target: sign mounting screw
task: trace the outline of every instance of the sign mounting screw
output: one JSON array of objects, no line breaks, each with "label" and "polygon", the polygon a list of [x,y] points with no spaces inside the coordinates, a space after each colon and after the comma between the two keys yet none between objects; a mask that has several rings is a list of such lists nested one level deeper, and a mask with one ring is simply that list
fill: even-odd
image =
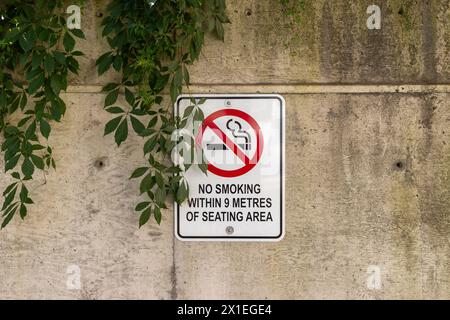
[{"label": "sign mounting screw", "polygon": [[234,233],[234,228],[231,226],[227,226],[225,230],[228,235],[230,235]]}]

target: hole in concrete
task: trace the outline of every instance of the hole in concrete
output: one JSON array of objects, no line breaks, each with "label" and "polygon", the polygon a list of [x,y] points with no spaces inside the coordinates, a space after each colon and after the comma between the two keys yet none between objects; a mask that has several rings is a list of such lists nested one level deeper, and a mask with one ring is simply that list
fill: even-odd
[{"label": "hole in concrete", "polygon": [[96,16],[100,18],[103,17],[103,13],[99,11],[99,12],[96,13]]},{"label": "hole in concrete", "polygon": [[105,167],[106,163],[106,158],[101,158],[96,160],[95,159],[94,166],[98,169],[103,169],[101,168]]},{"label": "hole in concrete", "polygon": [[395,168],[398,170],[403,170],[405,166],[405,164],[401,161],[397,161],[395,164]]},{"label": "hole in concrete", "polygon": [[246,9],[245,12],[246,17],[247,16],[251,16],[252,14],[252,10],[250,9]]}]

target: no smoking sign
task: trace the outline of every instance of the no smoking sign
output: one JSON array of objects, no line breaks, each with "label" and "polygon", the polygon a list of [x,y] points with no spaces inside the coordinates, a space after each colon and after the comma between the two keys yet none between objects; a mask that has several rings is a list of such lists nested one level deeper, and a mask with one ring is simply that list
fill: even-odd
[{"label": "no smoking sign", "polygon": [[200,96],[180,96],[175,106],[175,115],[183,115],[186,108],[192,105],[191,99],[206,99],[205,103],[200,106],[205,116],[204,122],[196,124],[198,128],[195,140],[196,148],[201,148],[208,163],[207,176],[195,165],[184,174],[190,186],[189,199],[181,205],[175,205],[175,232],[178,239],[186,241],[280,241],[284,234],[284,99],[278,95],[202,95]]}]

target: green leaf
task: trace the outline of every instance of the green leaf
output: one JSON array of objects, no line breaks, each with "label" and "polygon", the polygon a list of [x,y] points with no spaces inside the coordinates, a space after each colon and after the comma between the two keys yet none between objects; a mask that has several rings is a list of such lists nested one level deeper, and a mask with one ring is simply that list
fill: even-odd
[{"label": "green leaf", "polygon": [[128,102],[130,106],[133,106],[135,102],[135,98],[133,93],[127,88],[125,88],[125,97],[127,102]]},{"label": "green leaf", "polygon": [[19,140],[18,139],[16,140],[14,139],[16,142],[8,147],[4,155],[4,161],[7,162],[9,161],[15,156],[19,153],[21,144]]},{"label": "green leaf", "polygon": [[22,173],[23,173],[25,177],[30,177],[33,175],[34,171],[34,166],[32,162],[29,157],[26,157],[23,162],[22,165]]},{"label": "green leaf", "polygon": [[202,109],[197,108],[197,110],[195,112],[194,117],[194,121],[203,122],[204,120],[204,115],[202,111],[200,110]]},{"label": "green leaf", "polygon": [[29,200],[28,195],[28,190],[25,185],[22,185],[22,187],[20,193],[20,201],[23,203],[28,203],[27,201]]},{"label": "green leaf", "polygon": [[19,43],[22,49],[26,52],[30,51],[33,48],[35,40],[36,40],[36,35],[33,30],[33,32],[23,33],[21,37],[19,39]]},{"label": "green leaf", "polygon": [[118,89],[119,84],[114,83],[110,83],[106,85],[102,88],[103,93],[104,92],[109,92],[116,89],[117,87]]},{"label": "green leaf", "polygon": [[140,193],[142,194],[148,191],[150,191],[154,184],[153,182],[153,178],[151,173],[150,173],[141,181],[140,186]]},{"label": "green leaf", "polygon": [[14,206],[16,207],[12,207],[12,209],[9,213],[5,218],[2,223],[1,227],[2,229],[8,225],[10,221],[11,221],[15,214],[17,210],[18,205]]},{"label": "green leaf", "polygon": [[21,110],[23,110],[27,103],[27,94],[24,92],[21,96],[19,104]]},{"label": "green leaf", "polygon": [[62,65],[65,65],[66,61],[66,57],[64,53],[60,51],[54,51],[53,54],[53,56],[58,63]]},{"label": "green leaf", "polygon": [[17,172],[13,172],[11,175],[12,177],[18,180],[20,180],[20,174]]},{"label": "green leaf", "polygon": [[45,80],[45,76],[42,72],[41,74],[32,81],[31,81],[29,86],[28,89],[28,93],[30,94],[34,94],[43,84]]},{"label": "green leaf", "polygon": [[14,211],[14,208],[17,208],[18,204],[18,202],[15,202],[13,203],[6,208],[2,214],[3,217],[7,216],[13,209]]},{"label": "green leaf", "polygon": [[161,90],[165,88],[170,78],[170,75],[168,74],[166,75],[160,75],[157,79],[155,86],[156,90]]},{"label": "green leaf", "polygon": [[5,172],[6,172],[12,169],[16,166],[21,155],[19,154],[11,158],[7,163],[6,161],[5,168]]},{"label": "green leaf", "polygon": [[[20,139],[16,136],[18,135],[11,135],[7,133],[4,135],[9,137],[3,142],[1,149],[1,151],[10,150],[11,148],[18,147],[16,146],[20,144]],[[17,130],[17,127],[13,127],[16,128]],[[17,132],[19,132],[18,129]]]},{"label": "green leaf", "polygon": [[121,108],[117,106],[113,106],[115,107],[109,107],[105,110],[108,112],[114,114],[125,113],[125,111]]},{"label": "green leaf", "polygon": [[149,208],[142,212],[142,213],[139,220],[139,228],[140,228],[148,222],[151,215],[151,208]]},{"label": "green leaf", "polygon": [[41,150],[45,149],[45,147],[41,145],[37,144],[34,144],[34,146],[33,144],[31,148],[33,151],[37,150]]},{"label": "green leaf", "polygon": [[28,121],[29,120],[33,117],[29,116],[27,117],[26,117],[20,120],[17,125],[19,126],[17,127],[21,127],[25,125]]},{"label": "green leaf", "polygon": [[38,36],[39,40],[43,41],[44,42],[48,40],[49,36],[50,32],[49,34],[49,29],[44,28],[39,34]]},{"label": "green leaf", "polygon": [[112,104],[116,103],[117,99],[118,99],[119,89],[117,89],[108,93],[108,94],[105,99],[105,107],[112,105]]},{"label": "green leaf", "polygon": [[158,121],[158,117],[156,116],[152,118],[149,122],[147,126],[147,128],[151,128],[155,126],[156,125]]},{"label": "green leaf", "polygon": [[74,51],[70,53],[74,56],[84,56],[85,54],[83,52],[79,51]]},{"label": "green leaf", "polygon": [[150,168],[146,167],[141,167],[136,169],[135,169],[133,173],[132,174],[129,179],[132,179],[140,177],[145,174],[148,170]]},{"label": "green leaf", "polygon": [[36,121],[33,121],[29,126],[25,132],[25,139],[30,140],[34,139],[36,134],[35,135],[36,129]]},{"label": "green leaf", "polygon": [[178,67],[176,72],[174,76],[174,80],[173,80],[175,84],[176,87],[178,87],[182,86],[182,78],[183,80],[182,72],[182,68],[180,67]]},{"label": "green leaf", "polygon": [[50,79],[50,85],[53,92],[58,96],[61,90],[61,86],[62,87],[59,75],[55,74],[53,74]]},{"label": "green leaf", "polygon": [[141,211],[148,207],[151,203],[149,202],[143,202],[139,203],[135,208],[135,211]]},{"label": "green leaf", "polygon": [[119,55],[116,55],[113,62],[113,66],[116,71],[120,71],[121,67],[122,69],[123,60],[122,56],[118,54]]},{"label": "green leaf", "polygon": [[18,182],[16,182],[11,184],[4,190],[3,195],[4,196],[5,196],[11,192],[16,185],[17,187]]},{"label": "green leaf", "polygon": [[96,61],[96,65],[98,66],[98,74],[101,75],[105,73],[110,67],[113,61],[113,56],[112,58],[111,52],[108,52],[104,54]]},{"label": "green leaf", "polygon": [[192,114],[193,110],[195,107],[195,105],[191,105],[189,106],[185,109],[183,114],[183,118],[187,118]]},{"label": "green leaf", "polygon": [[115,133],[115,141],[118,146],[119,146],[127,139],[128,135],[128,124],[127,119],[125,116],[123,120],[120,124]]},{"label": "green leaf", "polygon": [[81,39],[86,39],[84,34],[82,30],[80,29],[71,29],[70,32],[75,36]]},{"label": "green leaf", "polygon": [[5,198],[1,211],[5,210],[12,202],[14,199],[17,191],[17,187],[14,187],[10,192]]},{"label": "green leaf", "polygon": [[48,139],[51,131],[51,128],[49,124],[46,120],[42,119],[40,122],[40,131],[43,137],[46,137],[44,138]]},{"label": "green leaf", "polygon": [[144,150],[144,154],[148,154],[148,153],[152,152],[152,151],[155,147],[157,143],[157,141],[156,136],[152,136],[145,144],[143,150]]},{"label": "green leaf", "polygon": [[189,85],[190,83],[190,78],[189,73],[187,68],[184,68],[183,71],[184,81],[185,85]]},{"label": "green leaf", "polygon": [[147,137],[153,135],[156,131],[156,130],[149,128],[146,129],[140,133],[140,136],[145,137]]},{"label": "green leaf", "polygon": [[50,110],[53,117],[55,121],[60,121],[62,116],[64,115],[66,110],[66,106],[64,101],[60,99],[56,99],[51,101],[51,108]]},{"label": "green leaf", "polygon": [[33,154],[30,155],[30,156],[33,163],[38,169],[43,170],[44,170],[44,166],[45,167],[43,159]]},{"label": "green leaf", "polygon": [[133,128],[136,133],[140,135],[145,129],[144,123],[143,125],[136,117],[130,116],[131,123]]},{"label": "green leaf", "polygon": [[218,18],[217,20],[216,18],[216,34],[219,39],[223,41],[224,41],[224,30],[223,25]]},{"label": "green leaf", "polygon": [[69,70],[73,73],[78,75],[79,65],[78,61],[71,56],[70,56],[68,57],[67,58],[67,66]]},{"label": "green leaf", "polygon": [[75,46],[75,41],[73,37],[68,33],[66,32],[63,39],[63,44],[66,51],[67,52],[72,52]]},{"label": "green leaf", "polygon": [[173,81],[171,82],[170,91],[170,95],[172,102],[175,102],[177,98],[178,92],[178,88],[175,83],[175,81]]},{"label": "green leaf", "polygon": [[26,217],[27,213],[27,209],[25,205],[22,203],[20,206],[20,216],[22,219],[22,220]]},{"label": "green leaf", "polygon": [[42,59],[43,59],[42,55],[35,53],[34,55],[33,53],[32,60],[32,68],[35,69],[42,63]]},{"label": "green leaf", "polygon": [[44,61],[44,66],[46,71],[50,76],[53,73],[55,65],[55,61],[51,55],[46,55]]},{"label": "green leaf", "polygon": [[185,183],[182,182],[179,187],[177,191],[176,199],[178,204],[180,204],[184,202],[187,198],[188,194],[188,189],[185,184]]},{"label": "green leaf", "polygon": [[156,172],[155,175],[157,185],[161,188],[164,188],[165,182],[164,183],[164,178],[162,176],[160,172]]},{"label": "green leaf", "polygon": [[104,136],[105,136],[116,130],[119,125],[122,118],[122,115],[111,120],[105,125]]},{"label": "green leaf", "polygon": [[165,188],[158,188],[156,191],[155,196],[156,204],[157,202],[158,206],[164,206],[166,195],[166,193]]},{"label": "green leaf", "polygon": [[199,164],[198,165],[199,169],[206,175],[208,171],[208,164],[206,163],[201,163]]},{"label": "green leaf", "polygon": [[159,226],[161,223],[161,221],[162,217],[160,208],[156,206],[154,209],[154,215],[155,219]]},{"label": "green leaf", "polygon": [[9,135],[18,135],[19,133],[19,129],[17,127],[13,126],[8,126],[4,128],[5,132]]}]

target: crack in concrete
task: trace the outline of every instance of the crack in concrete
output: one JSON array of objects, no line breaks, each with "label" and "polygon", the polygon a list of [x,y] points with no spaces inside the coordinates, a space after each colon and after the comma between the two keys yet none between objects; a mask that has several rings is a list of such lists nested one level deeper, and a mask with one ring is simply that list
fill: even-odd
[{"label": "crack in concrete", "polygon": [[170,298],[173,300],[177,300],[178,296],[177,283],[176,262],[176,255],[175,251],[176,243],[175,244],[176,240],[174,237],[173,242],[172,256],[173,262],[172,260],[171,275],[171,283],[172,285],[170,293]]},{"label": "crack in concrete", "polygon": [[430,83],[436,82],[438,77],[437,67],[436,46],[435,31],[434,33],[435,28],[434,24],[435,20],[431,1],[427,1],[423,3],[424,7],[422,11],[422,41],[423,63],[424,68],[423,75],[423,81]]}]

